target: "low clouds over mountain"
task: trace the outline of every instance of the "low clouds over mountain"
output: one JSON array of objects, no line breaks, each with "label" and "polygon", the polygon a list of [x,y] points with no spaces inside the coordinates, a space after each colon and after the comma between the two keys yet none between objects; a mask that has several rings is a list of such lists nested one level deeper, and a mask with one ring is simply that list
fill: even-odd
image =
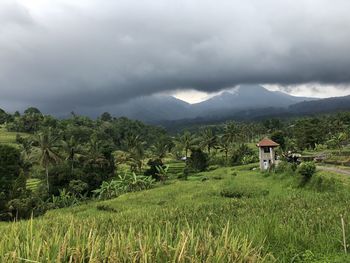
[{"label": "low clouds over mountain", "polygon": [[154,93],[189,88],[212,92],[243,83],[262,83],[283,85],[313,83],[337,85],[347,88],[350,81],[350,55],[348,51],[350,44],[350,2],[346,0],[333,1],[319,0],[281,1],[274,0],[244,1],[230,1],[188,0],[172,1],[150,0],[142,1],[130,0],[112,1],[82,0],[78,1],[58,0],[47,1],[39,0],[0,1],[0,106],[12,110],[34,104],[47,112],[63,112],[85,108],[93,109],[108,105],[112,106],[129,99]]}]

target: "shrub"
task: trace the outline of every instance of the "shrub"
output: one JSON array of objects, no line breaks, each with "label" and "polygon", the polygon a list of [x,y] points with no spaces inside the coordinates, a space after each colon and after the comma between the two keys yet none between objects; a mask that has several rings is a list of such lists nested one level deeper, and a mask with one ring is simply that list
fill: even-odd
[{"label": "shrub", "polygon": [[161,159],[150,159],[147,164],[150,167],[144,173],[145,176],[150,176],[154,179],[156,180],[160,180],[161,178],[159,176],[159,172],[157,167],[162,167],[164,169],[166,168]]},{"label": "shrub", "polygon": [[313,189],[320,192],[329,191],[336,191],[339,186],[340,188],[341,182],[338,182],[340,181],[332,177],[330,178],[324,176],[318,175],[312,177],[309,184],[311,189]]},{"label": "shrub", "polygon": [[220,194],[222,197],[233,198],[249,198],[261,196],[265,196],[269,194],[269,191],[265,189],[261,189],[253,187],[239,187],[233,186],[235,187],[230,187],[222,189],[220,193]]},{"label": "shrub", "polygon": [[187,180],[190,172],[188,167],[186,165],[183,170],[183,173],[181,174],[179,174],[178,179]]},{"label": "shrub", "polygon": [[70,180],[68,187],[68,191],[75,195],[80,196],[84,194],[87,190],[88,188],[88,184],[80,180],[72,180],[71,182]]},{"label": "shrub", "polygon": [[258,161],[259,160],[256,152],[249,148],[247,144],[242,144],[232,153],[231,158],[231,164],[233,165],[237,165],[253,163]]},{"label": "shrub", "polygon": [[297,170],[297,172],[300,178],[299,186],[303,186],[308,182],[309,182],[313,175],[315,174],[316,170],[316,165],[313,163],[315,162],[305,162],[301,164]]},{"label": "shrub", "polygon": [[290,163],[285,161],[281,161],[277,166],[276,165],[274,171],[277,173],[284,173],[290,175],[292,175],[293,174],[295,170],[294,169],[293,164]]},{"label": "shrub", "polygon": [[130,174],[125,173],[124,176],[118,175],[118,179],[107,182],[103,182],[101,186],[97,189],[93,191],[96,196],[100,199],[109,199],[117,197],[123,193],[139,191],[151,188],[154,184],[155,180],[150,177],[138,175],[134,173]]},{"label": "shrub", "polygon": [[200,172],[204,171],[207,169],[209,164],[209,160],[208,155],[201,150],[199,149],[193,149],[191,155],[188,159],[186,164],[189,168],[195,170],[193,171]]},{"label": "shrub", "polygon": [[100,211],[112,212],[117,213],[118,211],[114,208],[107,205],[98,205],[97,204],[96,209]]},{"label": "shrub", "polygon": [[80,204],[80,202],[78,198],[73,194],[67,191],[65,189],[59,191],[59,195],[57,196],[52,196],[51,202],[53,206],[53,208],[61,208],[73,206]]}]

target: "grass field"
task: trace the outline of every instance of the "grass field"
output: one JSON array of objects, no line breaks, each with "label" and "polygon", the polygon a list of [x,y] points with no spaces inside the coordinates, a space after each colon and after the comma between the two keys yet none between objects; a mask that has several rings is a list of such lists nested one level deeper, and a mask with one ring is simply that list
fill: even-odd
[{"label": "grass field", "polygon": [[[340,187],[336,192],[317,192],[313,190],[293,188],[291,178],[267,177],[259,172],[249,170],[249,165],[237,168],[221,168],[191,176],[188,181],[173,181],[150,190],[125,194],[116,199],[105,201],[91,202],[75,207],[50,211],[43,217],[16,223],[0,223],[0,230],[3,236],[0,242],[0,262],[55,262],[286,262],[350,262],[350,258],[343,253],[340,215],[344,216],[346,233],[350,233],[348,209],[350,202],[349,186]],[[346,236],[347,243],[350,243],[350,237]]]},{"label": "grass field", "polygon": [[6,131],[6,129],[4,127],[0,126],[0,144],[3,143],[9,144],[16,145],[16,135],[19,134],[22,136],[28,136],[28,134],[22,133],[10,132]]}]

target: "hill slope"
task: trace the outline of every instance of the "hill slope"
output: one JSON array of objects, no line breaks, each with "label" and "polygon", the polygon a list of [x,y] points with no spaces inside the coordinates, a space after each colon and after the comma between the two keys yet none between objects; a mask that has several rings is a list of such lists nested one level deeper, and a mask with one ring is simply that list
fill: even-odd
[{"label": "hill slope", "polygon": [[[0,262],[13,262],[18,258],[41,262],[52,261],[67,262],[71,259],[75,262],[89,261],[100,262],[107,261],[170,262],[271,262],[273,256],[279,262],[289,262],[297,257],[300,262],[305,262],[304,256],[311,260],[323,259],[324,262],[347,262],[350,258],[344,255],[340,244],[339,215],[345,214],[350,198],[348,191],[343,192],[321,193],[309,190],[295,189],[291,188],[287,179],[283,181],[265,177],[247,167],[223,168],[191,176],[188,181],[174,181],[169,184],[145,191],[123,195],[116,199],[100,202],[92,202],[76,207],[51,211],[41,218],[15,223],[0,223],[0,231],[4,234],[0,242]],[[236,198],[226,197],[235,194],[244,195]],[[350,232],[350,225],[346,224],[346,232]],[[234,168],[238,175],[232,176]],[[208,180],[202,181],[203,176]]]},{"label": "hill slope", "polygon": [[170,96],[162,95],[156,95],[140,97],[112,107],[106,107],[102,110],[111,112],[115,116],[123,116],[148,122],[156,122],[166,120],[174,120],[187,119],[201,117],[220,117],[229,115],[238,110],[254,109],[268,107],[286,107],[295,103],[310,99],[311,98],[296,97],[283,93],[270,91],[259,85],[240,85],[240,86],[222,93],[206,101],[194,104],[190,104]]}]

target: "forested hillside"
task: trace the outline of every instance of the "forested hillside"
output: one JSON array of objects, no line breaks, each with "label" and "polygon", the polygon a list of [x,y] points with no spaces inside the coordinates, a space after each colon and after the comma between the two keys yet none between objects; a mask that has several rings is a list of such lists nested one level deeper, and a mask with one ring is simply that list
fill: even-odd
[{"label": "forested hillside", "polygon": [[[272,262],[288,262],[293,258],[298,262],[344,261],[349,259],[342,251],[349,241],[347,235],[343,243],[339,242],[343,232],[339,231],[341,215],[347,220],[349,178],[346,172],[350,163],[350,112],[302,118],[282,119],[275,118],[251,122],[228,122],[182,129],[178,134],[169,134],[165,129],[125,118],[116,118],[106,112],[95,120],[73,114],[68,119],[57,119],[31,107],[22,114],[0,111],[0,194],[0,230],[6,232],[6,238],[0,241],[0,259],[4,262],[17,262],[22,259],[43,262],[47,259],[65,262],[123,261],[129,259],[136,261],[179,261]],[[281,163],[265,172],[257,170],[258,154],[256,143],[267,136],[279,144],[277,154]],[[294,162],[289,153],[298,153],[302,158]],[[350,226],[346,223],[343,230],[350,231]],[[16,246],[19,241],[25,246]]]}]

